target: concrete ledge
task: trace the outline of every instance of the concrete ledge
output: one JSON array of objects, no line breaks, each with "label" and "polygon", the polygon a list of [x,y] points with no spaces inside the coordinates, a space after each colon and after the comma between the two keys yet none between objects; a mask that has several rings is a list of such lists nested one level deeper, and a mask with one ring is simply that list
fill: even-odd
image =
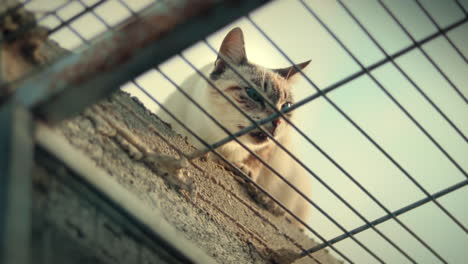
[{"label": "concrete ledge", "polygon": [[[72,162],[82,167],[81,155],[92,161],[92,165],[107,173],[87,173],[87,181],[104,186],[108,190],[107,194],[124,207],[133,210],[138,207],[136,215],[146,216],[148,226],[160,226],[156,223],[168,222],[182,240],[187,240],[220,263],[264,263],[279,262],[284,252],[298,254],[303,250],[317,245],[299,230],[282,217],[277,217],[262,208],[253,201],[231,171],[216,163],[208,160],[196,160],[183,173],[191,181],[192,191],[188,191],[180,186],[173,176],[145,162],[135,143],[141,144],[151,151],[173,157],[177,157],[177,153],[170,145],[175,146],[186,154],[194,150],[181,136],[177,135],[166,125],[136,101],[123,92],[118,92],[109,99],[104,101],[75,118],[64,122],[49,132],[49,148],[59,148],[56,143],[56,138],[62,137],[74,150],[64,150],[56,153],[66,164]],[[339,263],[325,249],[298,260],[293,263],[315,263],[314,258],[322,263]],[[134,137],[129,142],[105,120],[112,120]],[[111,254],[116,254],[115,259],[122,259],[121,252],[128,247],[134,249],[134,245],[123,243]],[[82,210],[69,210],[67,214],[72,219],[79,219]],[[39,128],[38,138],[40,145],[44,148],[44,131],[49,129]],[[51,208],[68,208],[69,205],[50,204],[45,206]],[[91,218],[78,221],[84,223],[96,221]],[[117,222],[115,230],[122,230],[121,222]],[[55,199],[66,204],[72,199]],[[129,194],[134,201],[128,201]],[[50,137],[54,133],[61,135]],[[126,252],[125,257],[132,255]],[[65,225],[67,230],[72,227]],[[81,154],[74,154],[78,150]],[[104,114],[106,119],[101,118]],[[76,172],[76,168],[71,169]]]}]

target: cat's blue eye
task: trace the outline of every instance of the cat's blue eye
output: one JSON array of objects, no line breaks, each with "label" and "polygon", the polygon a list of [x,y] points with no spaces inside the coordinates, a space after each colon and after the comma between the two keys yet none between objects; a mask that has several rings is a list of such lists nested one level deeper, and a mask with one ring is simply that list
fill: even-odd
[{"label": "cat's blue eye", "polygon": [[263,100],[261,96],[256,89],[250,87],[246,89],[246,92],[249,97],[255,101],[259,102],[263,102]]},{"label": "cat's blue eye", "polygon": [[291,104],[293,103],[287,102],[283,104],[281,108],[282,111],[284,111],[291,107],[293,105]]}]

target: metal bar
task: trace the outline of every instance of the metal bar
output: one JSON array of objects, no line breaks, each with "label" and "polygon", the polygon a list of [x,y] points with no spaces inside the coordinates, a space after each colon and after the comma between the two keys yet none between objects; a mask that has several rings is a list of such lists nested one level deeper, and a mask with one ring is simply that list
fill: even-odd
[{"label": "metal bar", "polygon": [[[133,15],[135,15],[136,14],[125,1],[126,0],[118,0],[119,3],[123,6]],[[80,0],[79,0],[80,2],[82,1]]]},{"label": "metal bar", "polygon": [[[414,0],[416,3],[426,16],[437,29],[439,32],[441,29],[439,25],[432,16],[427,10],[422,3],[418,0]],[[442,33],[443,37],[445,38],[455,51],[465,62],[466,63],[468,63],[468,60],[460,50],[452,41],[447,35],[448,34]]]},{"label": "metal bar", "polygon": [[[311,227],[299,218],[293,213],[284,205],[278,200],[272,196],[257,183],[252,180],[250,176],[247,175],[240,169],[221,155],[214,147],[206,142],[201,138],[181,121],[176,117],[163,105],[158,101],[157,101],[155,97],[150,94],[143,88],[135,82],[134,83],[137,88],[141,91],[164,111],[187,131],[203,144],[206,147],[219,158],[233,169],[247,181],[252,184],[271,199],[296,220],[304,226],[308,230],[316,236],[325,243],[327,240]],[[350,263],[354,263],[343,253],[330,244],[330,248],[336,252],[337,254]],[[168,81],[176,87],[178,87],[176,83],[161,71],[159,71]],[[233,135],[228,131],[226,130],[227,133]],[[203,111],[203,107],[199,109]]]},{"label": "metal bar", "polygon": [[[68,29],[78,37],[86,46],[86,47],[90,47],[90,41],[89,41],[85,38],[75,29],[71,26],[68,26]],[[67,23],[67,21],[63,20],[59,15],[55,14],[52,15],[61,22],[61,25],[66,25]],[[86,12],[90,12],[94,14],[95,14],[94,10],[92,8],[88,8],[88,11]],[[78,0],[81,4],[82,4],[82,2]],[[102,21],[100,20],[102,23],[103,21],[102,19]],[[96,17],[98,17],[97,15]]]},{"label": "metal bar", "polygon": [[[455,191],[467,185],[468,185],[468,179],[461,182],[451,186],[434,194],[429,197],[426,197],[422,199],[408,205],[389,214],[379,218],[371,222],[374,226],[385,222],[393,218],[393,216],[397,216],[408,212],[412,210],[429,202],[434,199],[437,199],[445,195]],[[303,253],[304,254],[308,253],[312,253],[322,249],[326,247],[330,244],[334,244],[342,240],[347,238],[348,236],[347,234],[343,234],[332,239],[328,241],[330,243],[326,244],[322,244],[310,249]],[[370,228],[370,225],[367,224],[354,229],[349,233],[357,234]]]},{"label": "metal bar", "polygon": [[33,165],[33,130],[32,119],[29,112],[16,102],[12,101],[4,105],[0,109],[0,263],[11,264],[26,264],[30,262],[31,216],[31,177]]},{"label": "metal bar", "polygon": [[[166,59],[235,19],[252,11],[266,2],[265,0],[238,1],[234,2],[207,0],[182,0],[169,6],[159,2],[148,8],[140,15],[114,32],[108,32],[102,35],[90,49],[82,50],[67,56],[35,75],[21,82],[18,87],[15,97],[27,106],[34,108],[36,114],[51,122],[58,121],[79,111],[107,95],[125,82]],[[205,16],[195,16],[204,12]]]},{"label": "metal bar", "polygon": [[[422,47],[418,47],[419,49],[427,59],[439,73],[447,82],[459,96],[463,99],[465,103],[468,103],[468,100],[455,84],[448,77],[445,73],[437,64],[426,52]],[[413,43],[416,43],[416,40],[414,38],[398,19],[388,7],[382,0],[377,0],[383,8],[391,17],[394,21]]]},{"label": "metal bar", "polygon": [[[446,27],[440,32],[436,32],[413,44],[373,64],[325,88],[319,90],[314,94],[307,97],[295,103],[291,107],[281,112],[284,114],[293,111],[302,106],[337,89],[369,72],[370,72],[391,61],[415,49],[440,36],[444,32],[449,32],[468,22],[468,17],[466,17]],[[268,117],[257,122],[258,125],[262,125],[271,122],[282,115],[279,113],[274,113]],[[239,137],[248,133],[255,129],[257,125],[252,125],[232,134],[236,137]],[[225,144],[232,140],[231,137],[227,137],[211,145],[216,148]],[[301,75],[310,83],[314,86],[316,85],[299,69],[297,69]],[[290,60],[291,63],[294,63]]]},{"label": "metal bar", "polygon": [[464,7],[463,4],[461,4],[459,0],[455,0],[456,4],[457,4],[464,14],[466,16],[468,16],[468,12],[467,11]]},{"label": "metal bar", "polygon": [[182,263],[217,263],[214,259],[195,246],[182,235],[169,223],[165,221],[161,213],[157,209],[148,210],[142,205],[141,201],[118,183],[114,178],[110,176],[101,168],[97,167],[93,161],[84,154],[71,145],[64,137],[56,133],[42,123],[38,123],[38,127],[36,135],[38,145],[42,149],[51,154],[62,162],[77,176],[78,180],[87,186],[90,191],[100,197],[104,203],[114,209],[118,214],[129,222],[130,226],[135,227],[152,241],[164,248]]},{"label": "metal bar", "polygon": [[74,21],[81,17],[89,12],[92,12],[98,7],[104,3],[108,1],[109,0],[101,0],[89,6],[83,4],[83,10],[69,18],[65,20],[61,19],[57,12],[61,9],[66,6],[70,3],[72,3],[72,1],[68,2],[67,5],[64,5],[51,12],[56,18],[60,18],[61,23],[56,27],[53,27],[55,28],[49,30],[49,35],[50,35],[65,27],[69,25]]},{"label": "metal bar", "polygon": [[[115,31],[115,28],[113,27],[108,23],[100,16],[98,15],[94,9],[91,9],[89,12],[93,14],[95,18],[99,20],[106,28],[110,30]],[[81,34],[71,27],[70,28],[83,42],[84,43],[88,46],[92,43],[81,35]],[[118,0],[121,5],[122,5],[130,12],[131,16],[137,16],[137,13],[136,13],[126,4],[124,0]],[[86,7],[86,4],[82,2],[84,1],[82,0],[77,0],[82,6]]]}]

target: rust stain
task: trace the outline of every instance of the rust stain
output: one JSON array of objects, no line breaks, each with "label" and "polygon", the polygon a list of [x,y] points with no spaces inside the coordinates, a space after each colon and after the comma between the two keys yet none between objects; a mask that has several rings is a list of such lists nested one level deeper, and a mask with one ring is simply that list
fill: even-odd
[{"label": "rust stain", "polygon": [[54,83],[60,83],[79,84],[95,76],[119,66],[129,60],[143,48],[161,38],[172,30],[178,25],[200,13],[205,11],[209,11],[215,1],[213,0],[188,0],[184,6],[180,7],[169,7],[166,14],[159,14],[147,15],[143,17],[136,17],[121,28],[115,31],[114,35],[97,43],[91,48],[83,53],[78,63],[65,68],[57,74]]}]

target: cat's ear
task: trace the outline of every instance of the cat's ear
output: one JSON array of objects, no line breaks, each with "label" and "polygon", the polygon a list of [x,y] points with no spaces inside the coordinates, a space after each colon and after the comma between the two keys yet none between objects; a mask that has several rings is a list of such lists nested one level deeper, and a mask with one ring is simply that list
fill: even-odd
[{"label": "cat's ear", "polygon": [[215,62],[215,68],[214,72],[223,72],[227,64],[222,60],[224,59],[235,65],[240,65],[246,63],[247,59],[245,50],[244,39],[242,30],[238,26],[229,32],[224,39],[219,50],[219,55]]},{"label": "cat's ear", "polygon": [[272,70],[282,76],[284,78],[288,80],[292,78],[295,74],[299,72],[296,68],[296,67],[300,69],[301,71],[312,61],[310,60],[304,62],[294,65],[296,66],[285,67],[287,68],[274,69]]}]

